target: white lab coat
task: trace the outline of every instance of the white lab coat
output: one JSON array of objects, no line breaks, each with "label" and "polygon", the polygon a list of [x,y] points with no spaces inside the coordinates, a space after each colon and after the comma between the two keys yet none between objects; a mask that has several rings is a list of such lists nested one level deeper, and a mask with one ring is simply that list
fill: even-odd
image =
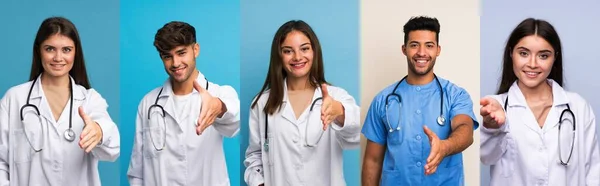
[{"label": "white lab coat", "polygon": [[[73,109],[70,111],[70,99],[66,105],[58,121],[55,120],[41,86],[40,75],[31,93],[29,103],[38,106],[43,130],[40,130],[39,121],[32,109],[25,109],[26,127],[20,118],[20,109],[25,104],[32,81],[10,88],[0,102],[0,186],[8,185],[15,186],[19,185],[44,186],[52,185],[57,186],[101,186],[98,171],[98,161],[115,161],[120,153],[120,138],[117,126],[111,119],[107,111],[108,103],[93,89],[87,89],[79,85],[73,86]],[[80,106],[84,107],[84,112],[100,125],[103,134],[102,143],[93,149],[89,154],[78,146],[84,123],[77,110]],[[72,128],[77,136],[73,142],[69,142],[65,139],[63,134],[69,127],[69,110],[72,117]],[[27,133],[33,145],[37,149],[42,148],[43,150],[36,153],[26,140],[25,133]]]},{"label": "white lab coat", "polygon": [[[337,124],[331,123],[318,143],[316,147],[305,147],[306,137],[305,130],[308,130],[308,144],[314,145],[322,131],[323,126],[320,117],[322,101],[317,101],[309,119],[309,108],[306,108],[297,120],[287,95],[287,85],[284,85],[284,97],[280,112],[269,116],[268,136],[269,142],[268,153],[263,147],[265,140],[265,115],[263,111],[269,96],[269,90],[262,94],[256,106],[250,110],[249,129],[249,145],[246,152],[244,181],[250,186],[256,186],[263,183],[267,186],[286,186],[313,185],[342,186],[346,185],[343,173],[343,157],[342,153],[343,149],[353,149],[359,147],[360,139],[360,109],[356,104],[354,98],[341,88],[327,85],[329,92],[333,99],[341,102],[345,109],[345,124],[341,128]],[[322,96],[321,89],[317,88],[312,100]],[[310,120],[310,128],[306,129],[307,120]]]},{"label": "white lab coat", "polygon": [[[507,93],[491,96],[503,106],[507,95],[509,95],[506,122],[500,129],[490,129],[482,126],[481,133],[481,142],[480,157],[482,162],[487,165],[491,165],[491,186],[549,185],[564,186],[578,186],[591,185],[596,186],[600,185],[600,154],[596,136],[596,125],[595,116],[590,105],[578,94],[566,91],[552,80],[548,80],[552,87],[553,95],[553,105],[549,112],[542,128],[540,128],[537,122],[516,82],[512,85]],[[561,112],[567,108],[567,103],[575,115],[576,125],[575,142],[572,156],[567,167],[559,164],[558,143],[558,125]],[[570,149],[570,139],[561,135],[561,140],[565,140],[562,149]],[[563,125],[561,130],[573,130],[568,120]],[[563,118],[571,118],[571,114],[566,114]],[[568,158],[563,156],[563,162]]]},{"label": "white lab coat", "polygon": [[[163,90],[157,103],[164,107],[166,124],[166,140],[163,138],[164,126],[151,126],[148,117],[148,108],[154,104],[161,87],[156,88],[144,96],[138,107],[135,137],[128,173],[129,183],[133,186],[139,185],[150,186],[200,185],[221,186],[230,186],[223,147],[223,137],[233,137],[239,130],[239,99],[235,90],[229,86],[221,86],[209,82],[208,92],[213,96],[220,98],[227,108],[227,112],[219,118],[200,135],[195,134],[201,106],[201,99],[198,92],[194,89],[190,98],[190,110],[182,113],[176,113],[172,88],[169,80],[162,86]],[[205,89],[207,79],[200,73],[196,80]],[[153,145],[149,133],[151,133],[156,147],[160,148],[165,140],[167,146],[161,151],[157,151]]]}]

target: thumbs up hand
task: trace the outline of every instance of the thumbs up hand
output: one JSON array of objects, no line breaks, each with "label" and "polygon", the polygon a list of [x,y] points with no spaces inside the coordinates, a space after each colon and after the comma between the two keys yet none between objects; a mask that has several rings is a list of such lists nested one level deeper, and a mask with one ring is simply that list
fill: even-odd
[{"label": "thumbs up hand", "polygon": [[330,96],[328,92],[327,85],[325,84],[321,84],[322,95],[323,103],[321,109],[321,119],[323,122],[323,130],[326,130],[329,124],[335,120],[338,125],[343,126],[344,124],[345,114],[344,116],[345,111],[343,106],[340,102],[335,100]]},{"label": "thumbs up hand", "polygon": [[80,136],[80,140],[79,144],[80,148],[85,150],[86,153],[89,153],[100,142],[103,136],[103,134],[100,126],[94,121],[84,112],[83,107],[80,106],[78,110],[79,112],[80,117],[83,119],[84,123],[84,128]]}]

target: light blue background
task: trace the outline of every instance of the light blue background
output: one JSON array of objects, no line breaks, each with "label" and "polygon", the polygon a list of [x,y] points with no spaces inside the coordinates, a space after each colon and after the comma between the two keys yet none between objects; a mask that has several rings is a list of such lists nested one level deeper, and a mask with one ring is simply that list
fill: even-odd
[{"label": "light blue background", "polygon": [[[525,18],[532,17],[546,20],[553,24],[561,39],[563,50],[564,77],[566,90],[576,92],[585,98],[592,106],[597,117],[600,116],[600,98],[596,96],[600,89],[600,84],[596,75],[600,66],[600,58],[597,54],[600,38],[597,33],[600,29],[600,23],[598,25],[600,1],[591,0],[587,1],[560,1],[534,0],[530,1],[512,0],[502,1],[482,1],[481,32],[481,72],[481,96],[495,94],[501,75],[502,54],[507,40],[512,30]],[[481,186],[489,186],[489,167],[481,165]],[[600,128],[597,122],[597,132]]]},{"label": "light blue background", "polygon": [[[360,103],[359,88],[360,81],[359,62],[359,0],[340,0],[324,1],[312,0],[299,2],[287,0],[266,0],[261,2],[247,1],[241,1],[241,13],[242,19],[241,24],[242,32],[241,39],[242,73],[241,71],[242,83],[241,106],[242,116],[241,146],[240,153],[241,157],[245,157],[245,152],[248,145],[248,117],[251,101],[263,85],[268,69],[271,44],[276,31],[284,23],[293,19],[301,19],[308,23],[316,33],[322,47],[326,80],[333,84],[346,90]],[[344,175],[349,186],[356,186],[360,184],[359,155],[359,149],[354,150],[348,150],[344,152]],[[242,181],[245,168],[242,161],[237,163],[242,167],[240,177]]]},{"label": "light blue background", "polygon": [[[197,40],[200,46],[200,53],[196,61],[197,67],[209,81],[222,85],[231,85],[239,93],[240,82],[239,77],[240,36],[239,27],[239,1],[235,0],[221,1],[216,0],[196,1],[168,1],[164,0],[156,1],[121,0],[121,23],[120,27],[121,67],[121,87],[123,127],[121,127],[122,141],[121,185],[129,185],[126,176],[130,160],[135,130],[135,118],[138,105],[145,94],[157,87],[162,86],[168,77],[158,53],[153,45],[155,35],[157,30],[170,21],[184,21],[195,27]],[[227,166],[231,185],[240,185],[240,180],[238,176],[240,171],[239,140],[239,135],[234,138],[225,138],[224,145]]]},{"label": "light blue background", "polygon": [[[119,81],[118,67],[119,61],[119,37],[118,33],[119,19],[119,0],[91,1],[82,2],[65,0],[45,1],[24,1],[10,0],[1,2],[0,9],[0,21],[2,25],[0,29],[0,37],[2,41],[0,45],[0,56],[4,56],[1,62],[2,66],[0,74],[0,93],[2,97],[10,87],[27,82],[31,70],[33,42],[38,29],[43,20],[52,16],[62,16],[72,21],[75,25],[79,32],[83,50],[89,79],[93,88],[97,90],[107,102],[109,106],[108,111],[115,123],[120,127],[119,108],[119,89],[117,85]],[[116,163],[100,162],[99,169],[102,185],[118,185],[119,181],[115,179],[119,174],[119,158]],[[67,179],[71,175],[65,175]]]}]

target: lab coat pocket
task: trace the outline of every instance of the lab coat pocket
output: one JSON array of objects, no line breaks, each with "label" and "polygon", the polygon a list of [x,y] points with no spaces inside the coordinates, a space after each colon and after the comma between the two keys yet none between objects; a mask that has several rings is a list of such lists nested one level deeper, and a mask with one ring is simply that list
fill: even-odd
[{"label": "lab coat pocket", "polygon": [[[462,168],[462,164],[456,164],[451,161],[452,162],[449,162],[448,166],[439,166],[433,176],[435,180],[436,185],[465,185],[461,183],[464,181],[464,176],[461,171],[463,170]],[[444,164],[439,164],[442,165]],[[450,165],[453,164],[455,165]]]},{"label": "lab coat pocket", "polygon": [[[36,139],[31,132],[30,132],[28,136],[26,136],[24,130],[22,129],[18,129],[14,131],[15,144],[14,142],[15,154],[14,161],[16,164],[26,162],[30,162],[34,152],[31,146],[32,145],[36,145],[32,143],[38,141],[34,139]],[[27,137],[29,137],[31,141],[31,145],[30,144],[27,139]],[[40,146],[36,146],[37,149]]]},{"label": "lab coat pocket", "polygon": [[[386,125],[387,141],[390,145],[395,146],[399,146],[403,143],[404,139],[404,131],[407,129],[401,124],[403,124],[399,115],[397,114],[391,114],[393,113],[397,113],[398,111],[396,107],[391,107],[388,113],[387,111],[384,120],[385,118]],[[393,132],[388,132],[391,131]]]},{"label": "lab coat pocket", "polygon": [[394,131],[390,133],[388,131],[387,140],[391,146],[399,146],[403,143],[404,139],[404,136],[402,128],[400,131],[398,131],[394,130]]},{"label": "lab coat pocket", "polygon": [[384,186],[392,186],[401,185],[403,184],[399,181],[406,175],[402,175],[401,171],[399,170],[385,170],[385,168],[382,172],[381,177],[381,185]]},{"label": "lab coat pocket", "polygon": [[268,137],[268,149],[266,155],[267,153],[267,161],[266,165],[271,166],[275,165],[274,164],[274,158],[275,160],[274,153],[275,155],[274,151],[277,149],[274,149],[274,145],[275,140],[274,137]]},{"label": "lab coat pocket", "polygon": [[502,167],[502,175],[506,178],[511,177],[514,171],[514,164],[516,160],[516,149],[515,144],[512,138],[508,137],[507,138],[507,149],[505,153],[500,160],[500,165],[498,166]]},{"label": "lab coat pocket", "polygon": [[162,138],[164,138],[164,134],[160,132],[161,130],[157,127],[153,127],[149,128],[143,129],[143,151],[142,153],[144,158],[152,159],[157,157],[160,149],[163,148],[163,150],[167,147],[165,145],[164,149],[163,144],[167,142]]}]

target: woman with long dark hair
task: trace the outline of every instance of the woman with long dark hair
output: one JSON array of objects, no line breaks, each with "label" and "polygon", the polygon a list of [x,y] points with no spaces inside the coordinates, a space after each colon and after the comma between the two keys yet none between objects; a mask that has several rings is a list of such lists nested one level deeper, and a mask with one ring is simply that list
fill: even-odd
[{"label": "woman with long dark hair", "polygon": [[481,130],[481,161],[487,165],[491,165],[491,185],[600,185],[600,154],[597,142],[595,116],[590,105],[579,94],[567,91],[563,87],[563,53],[559,36],[551,24],[543,20],[529,18],[521,22],[512,32],[506,44],[504,54],[502,76],[497,95],[481,98],[481,114],[483,118],[483,126]]},{"label": "woman with long dark hair", "polygon": [[245,167],[245,181],[249,186],[266,185],[294,185],[298,184],[311,185],[345,185],[342,164],[343,160],[342,149],[358,148],[360,140],[360,109],[356,104],[354,98],[341,88],[329,85],[325,80],[321,47],[317,37],[309,25],[302,21],[289,21],[281,26],[275,35],[271,48],[271,55],[269,69],[264,85],[252,103],[249,122],[249,145],[246,151]]},{"label": "woman with long dark hair", "polygon": [[98,92],[92,89],[87,77],[82,47],[78,32],[73,23],[63,17],[52,17],[43,21],[34,40],[32,66],[29,82],[10,88],[0,102],[0,185],[60,185],[79,186],[84,185],[99,186],[98,161],[115,161],[120,154],[120,140],[118,130],[107,111],[108,105]]}]

